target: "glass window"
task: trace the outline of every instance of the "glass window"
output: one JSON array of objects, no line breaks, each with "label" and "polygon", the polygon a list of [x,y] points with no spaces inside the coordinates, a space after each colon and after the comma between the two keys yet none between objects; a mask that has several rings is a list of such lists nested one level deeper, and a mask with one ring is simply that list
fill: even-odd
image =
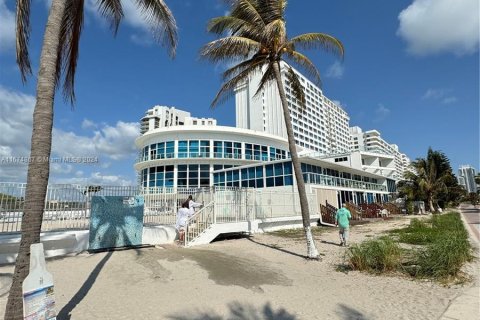
[{"label": "glass window", "polygon": [[273,187],[275,186],[274,182],[274,178],[266,178],[266,186],[269,187]]},{"label": "glass window", "polygon": [[173,158],[174,156],[175,149],[175,145],[174,141],[168,141],[167,143],[166,141],[165,156],[167,158]]},{"label": "glass window", "polygon": [[224,158],[233,158],[233,143],[231,142],[225,141],[224,144]]},{"label": "glass window", "polygon": [[273,170],[273,165],[267,165],[265,166],[266,172],[266,177],[272,177],[274,175]]},{"label": "glass window", "polygon": [[276,163],[274,166],[275,172],[275,176],[279,176],[283,175],[283,164],[281,163]]},{"label": "glass window", "polygon": [[178,141],[178,157],[181,158],[185,158],[187,157],[188,147],[188,142],[186,141]]},{"label": "glass window", "polygon": [[217,158],[222,158],[223,156],[223,142],[221,141],[214,141],[214,157]]},{"label": "glass window", "polygon": [[253,148],[252,144],[245,144],[245,159],[248,160],[252,160],[253,158]]},{"label": "glass window", "polygon": [[284,170],[284,174],[287,175],[292,174],[292,163],[290,162],[286,162],[283,164]]},{"label": "glass window", "polygon": [[201,142],[200,140],[200,157],[206,158],[210,157],[210,141],[206,140],[202,140]]},{"label": "glass window", "polygon": [[200,150],[199,147],[199,141],[197,140],[193,140],[189,141],[189,156],[192,157],[198,157],[199,155]]}]

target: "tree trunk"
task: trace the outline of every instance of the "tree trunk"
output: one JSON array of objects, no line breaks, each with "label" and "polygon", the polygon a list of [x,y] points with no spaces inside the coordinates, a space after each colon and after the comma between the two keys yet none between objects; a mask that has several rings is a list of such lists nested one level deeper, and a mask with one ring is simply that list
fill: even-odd
[{"label": "tree trunk", "polygon": [[309,209],[304,180],[302,171],[296,148],[295,140],[286,96],[281,77],[280,68],[280,63],[276,62],[274,65],[274,69],[276,81],[282,103],[282,107],[284,116],[287,133],[290,155],[291,153],[291,159],[296,179],[299,196],[302,215],[303,225],[305,233],[307,246],[307,257],[311,259],[319,259],[319,254],[314,241],[311,230]]},{"label": "tree trunk", "polygon": [[53,116],[53,107],[55,91],[55,78],[61,25],[66,1],[62,0],[53,0],[51,6],[45,31],[41,54],[37,85],[36,102],[33,117],[33,125],[30,160],[28,168],[27,183],[24,208],[21,227],[21,241],[5,313],[5,320],[19,320],[23,319],[22,283],[29,272],[30,248],[31,244],[40,242],[40,234],[49,176],[49,160],[51,152]]}]

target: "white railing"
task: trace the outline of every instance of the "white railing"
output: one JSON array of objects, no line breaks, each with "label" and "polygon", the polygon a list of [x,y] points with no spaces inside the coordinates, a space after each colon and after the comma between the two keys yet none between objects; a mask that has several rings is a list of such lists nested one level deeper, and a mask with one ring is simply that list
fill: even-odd
[{"label": "white railing", "polygon": [[191,241],[195,239],[212,225],[215,223],[214,210],[214,202],[212,201],[198,211],[191,217],[187,221],[186,225],[185,240],[185,246],[188,246]]}]

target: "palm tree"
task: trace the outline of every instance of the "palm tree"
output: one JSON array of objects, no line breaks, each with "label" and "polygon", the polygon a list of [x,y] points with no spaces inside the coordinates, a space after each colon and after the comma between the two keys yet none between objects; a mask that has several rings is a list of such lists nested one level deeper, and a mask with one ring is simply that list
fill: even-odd
[{"label": "palm tree", "polygon": [[[285,122],[291,158],[294,169],[300,200],[303,224],[307,243],[307,256],[314,259],[318,259],[319,255],[312,237],[310,226],[310,217],[303,176],[297,152],[287,100],[283,84],[281,62],[286,58],[307,72],[316,82],[320,84],[320,75],[313,63],[296,48],[309,49],[322,48],[343,58],[344,48],[340,41],[329,35],[321,33],[308,33],[291,38],[287,38],[285,16],[286,0],[232,0],[229,15],[215,18],[210,21],[207,30],[222,37],[205,45],[201,51],[201,56],[213,62],[232,62],[236,64],[224,72],[223,77],[224,83],[212,103],[212,108],[233,94],[236,87],[245,82],[255,73],[263,74],[256,95],[260,93],[267,83],[276,82],[282,103],[283,114]],[[294,90],[294,95],[304,106],[305,102],[305,96],[297,74],[289,65],[284,62],[286,66],[285,76]]]},{"label": "palm tree", "polygon": [[[31,143],[31,161],[28,168],[26,196],[22,224],[22,235],[5,314],[5,319],[23,319],[22,304],[22,283],[29,272],[30,245],[39,241],[49,175],[49,159],[51,152],[54,94],[63,75],[64,81],[63,86],[65,98],[70,100],[73,105],[75,100],[74,85],[76,66],[79,50],[79,41],[83,23],[84,0],[52,0],[44,36],[37,80],[36,101],[33,116],[33,129]],[[176,25],[173,15],[163,0],[137,0],[136,4],[152,27],[157,40],[169,48],[170,55],[174,57],[177,39]],[[30,31],[30,8],[31,0],[16,0],[16,39],[17,59],[23,82],[31,72],[28,50],[28,46]],[[110,21],[112,29],[115,35],[123,16],[121,0],[98,0],[98,10]]]},{"label": "palm tree", "polygon": [[[434,204],[438,201],[440,197],[447,197],[449,190],[448,186],[453,175],[448,158],[441,151],[433,151],[430,147],[426,158],[419,158],[412,162],[412,166],[415,172],[411,171],[407,171],[405,174],[406,182],[405,181],[406,186],[410,188],[410,193],[414,196],[415,200],[422,200],[426,201],[430,212],[436,211]],[[407,187],[404,191],[408,190]]]}]

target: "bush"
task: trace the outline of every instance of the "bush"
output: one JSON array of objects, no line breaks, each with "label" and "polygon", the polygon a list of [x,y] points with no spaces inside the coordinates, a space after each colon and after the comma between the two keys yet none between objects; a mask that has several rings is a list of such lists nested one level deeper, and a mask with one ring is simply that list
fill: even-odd
[{"label": "bush", "polygon": [[400,264],[401,260],[401,249],[391,238],[385,237],[385,238],[370,240],[364,242],[358,245],[353,245],[347,250],[347,254],[350,267],[355,270],[374,272],[384,272],[396,270]]},{"label": "bush", "polygon": [[449,233],[442,237],[438,238],[435,242],[428,245],[424,250],[419,252],[415,263],[418,267],[415,276],[439,279],[444,279],[457,276],[460,271],[463,264],[473,259],[471,252],[471,247],[467,237],[461,232],[457,232],[455,233]]}]

